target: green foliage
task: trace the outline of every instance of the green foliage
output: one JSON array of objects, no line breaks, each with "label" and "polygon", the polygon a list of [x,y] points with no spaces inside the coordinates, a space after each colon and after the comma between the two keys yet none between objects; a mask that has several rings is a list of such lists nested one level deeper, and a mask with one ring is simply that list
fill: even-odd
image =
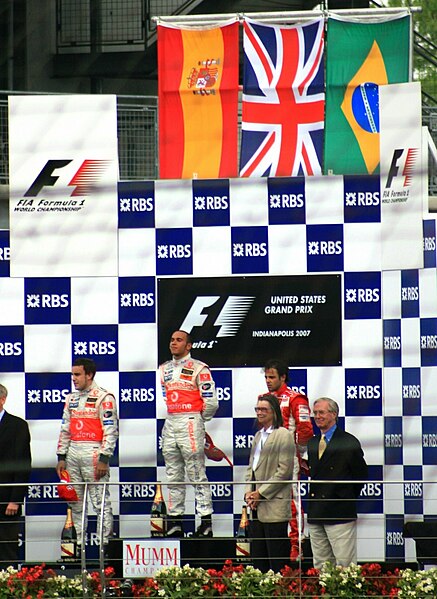
[{"label": "green foliage", "polygon": [[[416,42],[420,44],[422,48],[431,54],[437,62],[437,55],[436,48],[432,46],[437,44],[437,0],[387,0],[386,4],[390,7],[421,7],[421,12],[412,12],[414,30],[419,33],[422,38],[417,37]],[[437,66],[422,56],[415,50],[413,53],[413,79],[421,82],[423,91],[432,96],[437,104]]]}]

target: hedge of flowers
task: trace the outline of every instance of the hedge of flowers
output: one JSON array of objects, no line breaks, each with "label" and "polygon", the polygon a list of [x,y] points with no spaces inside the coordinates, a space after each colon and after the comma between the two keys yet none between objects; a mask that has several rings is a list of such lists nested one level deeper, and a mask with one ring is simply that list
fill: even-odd
[{"label": "hedge of flowers", "polygon": [[[235,565],[227,560],[221,570],[194,568],[188,566],[163,568],[154,576],[133,584],[127,593],[122,581],[114,578],[114,570],[110,568],[105,569],[105,581],[108,597],[155,597],[177,599],[213,598],[238,599],[257,597],[275,597],[287,599],[346,598],[352,599],[361,597],[397,598],[402,599],[437,598],[437,567],[426,571],[408,569],[383,572],[379,564],[351,565],[346,568],[326,564],[321,571],[310,569],[305,572],[287,567],[277,574],[271,571],[266,574],[251,566]],[[19,571],[9,568],[0,572],[0,599],[20,598],[25,599],[64,598],[83,597],[82,579],[80,575],[70,578],[61,576],[41,565]],[[99,572],[86,574],[87,598],[96,599],[102,596],[102,584]]]}]

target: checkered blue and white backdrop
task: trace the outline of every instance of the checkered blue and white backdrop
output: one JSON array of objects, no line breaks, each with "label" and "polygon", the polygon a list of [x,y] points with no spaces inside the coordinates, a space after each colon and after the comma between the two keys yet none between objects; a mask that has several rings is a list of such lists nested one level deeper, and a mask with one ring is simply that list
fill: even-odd
[{"label": "checkered blue and white backdrop", "polygon": [[[333,397],[340,405],[342,425],[361,440],[370,469],[370,479],[360,498],[359,560],[413,559],[415,546],[402,538],[404,519],[422,520],[437,515],[437,417],[435,405],[437,350],[436,224],[432,215],[424,214],[423,231],[424,269],[381,271],[381,210],[379,177],[346,177],[200,181],[166,181],[119,183],[118,277],[10,278],[9,231],[0,231],[0,380],[9,388],[8,410],[29,420],[32,436],[33,472],[27,498],[24,534],[26,560],[34,561],[59,559],[59,538],[65,516],[65,506],[51,486],[55,481],[56,446],[64,397],[71,389],[70,371],[72,358],[87,355],[98,362],[96,381],[116,395],[120,418],[120,440],[111,466],[112,496],[117,532],[124,539],[150,535],[148,518],[156,480],[166,481],[159,436],[166,413],[155,374],[159,360],[168,358],[168,332],[179,327],[187,313],[183,301],[201,282],[211,301],[195,314],[193,332],[200,341],[213,303],[223,306],[226,299],[216,281],[239,279],[269,295],[269,281],[286,286],[271,292],[285,296],[284,289],[317,289],[317,281],[331,281],[335,302],[333,318],[338,317],[338,349],[324,362],[324,347],[313,361],[308,352],[291,359],[290,385],[304,392],[312,400],[323,395]],[[234,464],[208,462],[208,477],[213,484],[215,535],[232,536],[241,511],[243,488],[232,483],[242,482],[253,435],[253,406],[259,393],[266,389],[260,362],[238,361],[238,346],[234,343],[236,360],[229,354],[213,358],[212,367],[218,390],[220,410],[206,428]],[[316,341],[324,344],[323,330],[329,321],[314,297],[303,302],[312,313],[309,328],[314,327]],[[165,310],[174,283],[179,293],[173,299],[174,311]],[[187,513],[193,514],[193,491],[188,489]],[[278,337],[275,356],[281,356],[284,340]],[[203,357],[201,340],[192,356]],[[207,346],[221,340],[210,336],[210,328]],[[302,497],[305,502],[308,486],[302,485]],[[327,319],[318,329],[319,316]],[[273,343],[266,330],[266,344]],[[95,534],[88,541],[95,545]]]}]

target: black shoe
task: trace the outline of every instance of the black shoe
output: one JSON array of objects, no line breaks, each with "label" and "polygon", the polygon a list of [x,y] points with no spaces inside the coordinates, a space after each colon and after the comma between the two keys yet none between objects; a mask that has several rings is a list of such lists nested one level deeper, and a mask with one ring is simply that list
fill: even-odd
[{"label": "black shoe", "polygon": [[172,517],[167,520],[167,532],[165,536],[169,538],[183,538],[184,536],[183,525],[183,521],[182,517],[176,516],[177,517]]},{"label": "black shoe", "polygon": [[203,516],[201,519],[201,523],[197,529],[192,536],[194,538],[206,538],[213,537],[212,524],[211,516]]}]

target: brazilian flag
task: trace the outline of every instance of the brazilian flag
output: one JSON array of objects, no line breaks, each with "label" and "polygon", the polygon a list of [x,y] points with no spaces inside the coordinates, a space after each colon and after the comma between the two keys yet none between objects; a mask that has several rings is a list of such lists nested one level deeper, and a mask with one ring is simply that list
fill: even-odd
[{"label": "brazilian flag", "polygon": [[[379,172],[379,85],[407,82],[409,78],[410,46],[410,16],[407,14],[370,22],[359,22],[336,17],[328,18],[326,84],[324,168],[324,174],[375,174]],[[401,122],[403,114],[398,114]]]}]

